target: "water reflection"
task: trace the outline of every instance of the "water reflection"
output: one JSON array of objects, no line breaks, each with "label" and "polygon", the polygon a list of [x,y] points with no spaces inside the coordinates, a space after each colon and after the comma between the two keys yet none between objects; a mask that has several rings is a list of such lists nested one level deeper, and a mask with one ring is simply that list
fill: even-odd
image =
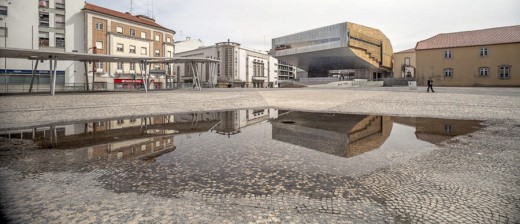
[{"label": "water reflection", "polygon": [[306,112],[289,111],[279,116],[278,118],[271,121],[273,130],[272,135],[273,139],[301,146],[337,156],[346,157],[352,157],[379,147],[383,144],[390,134],[392,129],[392,118],[388,116],[356,115],[340,114],[311,113]]},{"label": "water reflection", "polygon": [[[43,148],[66,149],[76,149],[74,158],[111,160],[118,159],[152,159],[176,149],[175,137],[181,135],[187,138],[196,138],[203,142],[208,142],[206,133],[222,137],[209,140],[215,143],[221,143],[226,139],[234,140],[233,136],[241,134],[242,130],[250,126],[260,124],[262,130],[269,130],[271,135],[269,139],[315,150],[321,152],[341,157],[353,157],[382,147],[393,131],[400,131],[404,129],[394,128],[394,123],[415,127],[415,136],[401,141],[424,141],[435,144],[455,136],[470,133],[480,127],[479,121],[472,121],[426,118],[409,118],[369,115],[359,115],[286,111],[271,109],[257,109],[216,112],[187,113],[159,116],[104,120],[64,125],[50,125],[0,133],[0,137],[10,138],[31,139]],[[236,139],[244,149],[249,146],[247,140]]]}]

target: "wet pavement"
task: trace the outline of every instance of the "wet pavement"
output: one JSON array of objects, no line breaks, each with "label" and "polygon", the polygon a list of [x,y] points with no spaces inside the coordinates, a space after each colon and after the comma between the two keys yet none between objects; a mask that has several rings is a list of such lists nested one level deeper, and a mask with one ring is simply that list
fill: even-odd
[{"label": "wet pavement", "polygon": [[73,222],[189,222],[234,223],[257,222],[400,223],[480,223],[485,222],[514,223],[520,221],[520,157],[519,153],[520,125],[512,121],[482,121],[303,112],[272,109],[247,110],[175,114],[149,117],[138,116],[111,120],[99,120],[67,124],[60,123],[28,127],[21,130],[4,130],[0,135],[9,139],[2,139],[0,153],[1,203],[4,215],[14,223],[38,222],[54,223]]}]

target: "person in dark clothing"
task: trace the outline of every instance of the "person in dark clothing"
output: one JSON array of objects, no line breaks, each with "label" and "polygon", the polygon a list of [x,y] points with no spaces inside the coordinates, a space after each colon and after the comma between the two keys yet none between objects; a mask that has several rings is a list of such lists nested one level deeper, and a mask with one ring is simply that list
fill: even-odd
[{"label": "person in dark clothing", "polygon": [[430,78],[431,79],[427,80],[427,86],[428,84],[427,92],[429,92],[430,88],[432,92],[436,92],[433,90],[433,80]]}]

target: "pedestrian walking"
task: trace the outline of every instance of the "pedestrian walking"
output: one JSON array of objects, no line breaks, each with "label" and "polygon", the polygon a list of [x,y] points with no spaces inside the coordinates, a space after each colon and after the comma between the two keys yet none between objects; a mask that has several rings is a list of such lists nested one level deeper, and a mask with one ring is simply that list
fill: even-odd
[{"label": "pedestrian walking", "polygon": [[436,92],[433,90],[433,80],[431,78],[427,81],[428,89],[427,87],[427,92],[429,92],[430,88],[432,92]]}]

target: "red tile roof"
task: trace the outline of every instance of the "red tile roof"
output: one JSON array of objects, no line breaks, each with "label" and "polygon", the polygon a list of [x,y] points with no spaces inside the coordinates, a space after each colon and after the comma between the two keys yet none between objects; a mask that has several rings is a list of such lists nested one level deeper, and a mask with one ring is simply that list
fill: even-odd
[{"label": "red tile roof", "polygon": [[175,33],[176,32],[172,30],[164,27],[152,21],[141,18],[138,18],[140,17],[129,14],[120,12],[102,7],[88,3],[85,3],[84,11],[85,10],[87,10],[95,12],[112,16],[131,21],[158,28],[169,31],[173,33]]},{"label": "red tile roof", "polygon": [[499,44],[512,43],[520,43],[520,24],[515,26],[511,26],[501,27],[479,30],[459,32],[451,33],[439,34],[428,39],[424,40],[418,42],[416,46],[416,50],[420,50],[444,48],[460,47],[475,46]]}]

